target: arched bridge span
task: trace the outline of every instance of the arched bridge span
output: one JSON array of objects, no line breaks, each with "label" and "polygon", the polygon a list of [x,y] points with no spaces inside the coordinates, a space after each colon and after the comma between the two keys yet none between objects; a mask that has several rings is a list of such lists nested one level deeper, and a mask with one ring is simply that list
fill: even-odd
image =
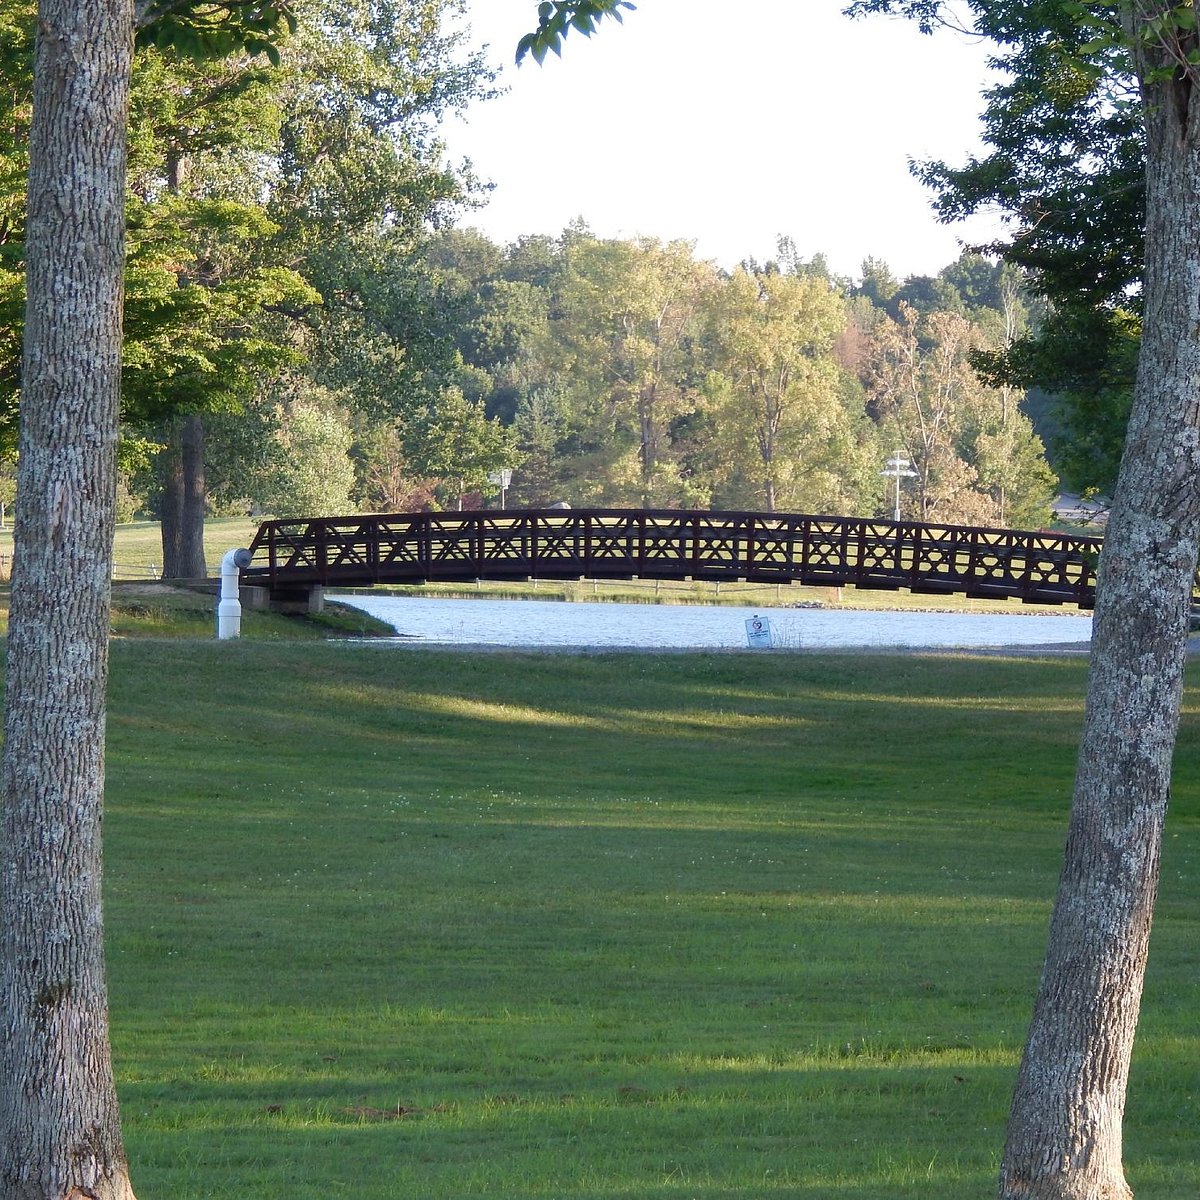
[{"label": "arched bridge span", "polygon": [[274,602],[297,601],[322,588],[434,582],[645,578],[671,580],[747,581],[900,590],[935,595],[957,593],[984,598],[1015,598],[1033,604],[1092,606],[1100,539],[1074,535],[812,515],[670,510],[552,509],[447,513],[413,513],[267,521],[262,524],[250,548],[253,560],[242,576],[245,583],[268,587]]}]

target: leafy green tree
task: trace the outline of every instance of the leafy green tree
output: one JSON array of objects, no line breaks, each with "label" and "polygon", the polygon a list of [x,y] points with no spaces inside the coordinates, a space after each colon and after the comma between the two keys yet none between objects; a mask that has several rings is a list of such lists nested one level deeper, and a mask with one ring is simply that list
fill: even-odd
[{"label": "leafy green tree", "polygon": [[854,291],[856,295],[865,296],[875,307],[884,308],[898,290],[900,285],[887,263],[882,260],[867,256],[863,261],[861,268],[861,281]]},{"label": "leafy green tree", "polygon": [[462,361],[474,371],[475,399],[482,399],[489,414],[511,424],[520,399],[540,383],[541,356],[547,339],[551,296],[547,275],[540,269],[529,270],[518,261],[519,247],[499,248],[478,231],[452,229],[436,233],[423,250],[421,260],[433,291],[430,315],[444,341],[455,348]]},{"label": "leafy green tree", "polygon": [[154,203],[131,206],[131,251],[127,268],[126,339],[123,379],[124,419],[133,427],[146,430],[163,446],[158,463],[158,512],[162,526],[164,578],[201,577],[206,573],[203,550],[203,524],[206,511],[204,415],[240,412],[275,378],[302,358],[279,313],[313,306],[319,297],[296,272],[270,264],[263,252],[276,227],[257,209],[239,202],[189,197],[170,191]]},{"label": "leafy green tree", "polygon": [[590,423],[614,453],[607,474],[615,499],[623,494],[650,505],[678,502],[679,477],[670,435],[672,422],[695,407],[699,395],[693,351],[706,301],[717,281],[711,266],[696,261],[690,244],[677,242],[603,240],[581,238],[567,249],[568,273],[557,299],[552,329],[558,374],[569,377],[578,399],[586,392]]},{"label": "leafy green tree", "polygon": [[274,243],[279,260],[294,264],[321,296],[321,305],[305,322],[301,344],[308,357],[310,377],[370,421],[392,423],[409,443],[447,388],[464,385],[463,364],[438,312],[440,298],[424,268],[422,254],[429,226],[444,224],[463,198],[470,183],[445,166],[435,127],[443,115],[488,92],[492,76],[477,52],[464,52],[460,33],[446,32],[446,17],[458,0],[306,0],[299,35],[286,47],[279,87],[282,122],[266,210],[279,227]]},{"label": "leafy green tree", "polygon": [[273,456],[268,470],[255,489],[254,499],[263,510],[282,518],[318,513],[336,515],[350,511],[355,475],[350,453],[354,438],[348,420],[338,410],[333,397],[320,394],[320,390],[297,379],[292,395],[282,398],[277,408],[278,418],[277,441],[280,451]]},{"label": "leafy green tree", "polygon": [[[103,945],[101,827],[107,658],[119,405],[127,115],[134,25],[133,8],[122,0],[42,0],[38,7],[28,168],[28,205],[22,218],[26,286],[14,571],[8,633],[0,855],[0,992],[7,1027],[0,1043],[0,1192],[39,1200],[86,1196],[101,1200],[129,1200],[133,1196],[121,1133],[109,1047]],[[284,10],[231,3],[200,9],[199,48],[271,42]],[[139,15],[163,21],[163,38],[197,23],[190,7],[151,3]]]},{"label": "leafy green tree", "polygon": [[942,277],[928,276],[909,276],[886,303],[885,308],[894,319],[899,319],[902,307],[906,307],[921,315],[931,314],[937,312],[962,313],[964,309],[961,297],[955,287]]},{"label": "leafy green tree", "polygon": [[713,304],[711,336],[715,344],[714,369],[707,382],[707,414],[726,478],[715,483],[714,497],[736,503],[819,511],[835,508],[845,492],[838,487],[842,460],[853,440],[850,415],[841,401],[840,372],[830,351],[845,320],[842,299],[822,278],[771,273],[756,275],[740,268],[722,286]]},{"label": "leafy green tree", "polygon": [[[1068,103],[1048,109],[1061,123],[1028,147],[1032,194],[1045,208],[1025,207],[1024,191],[1013,193],[1009,211],[1044,216],[1050,240],[1034,237],[1028,249],[1049,254],[1039,266],[1046,288],[1062,288],[1067,303],[1100,308],[1140,278],[1142,329],[1131,410],[1099,571],[1087,699],[1064,866],[1051,920],[1045,963],[1014,1094],[999,1188],[1002,1200],[1125,1200],[1132,1195],[1122,1165],[1122,1132],[1130,1063],[1144,977],[1181,699],[1200,526],[1200,412],[1195,393],[1200,371],[1200,248],[1194,235],[1200,224],[1200,60],[1195,7],[1170,0],[1118,0],[1114,3],[1019,4],[1006,0],[970,0],[967,7],[983,32],[1007,48],[1013,86],[1036,107],[1068,91]],[[944,14],[938,0],[867,0],[866,9],[904,12],[928,24]],[[1145,203],[1144,259],[1130,212]],[[1043,64],[1056,61],[1064,69],[1056,79],[1046,75]]]},{"label": "leafy green tree", "polygon": [[547,387],[534,389],[519,400],[514,425],[518,448],[522,456],[520,470],[515,474],[509,495],[512,504],[530,507],[544,507],[556,502],[571,491],[565,467],[565,459],[559,452],[570,424],[568,395],[561,390]]},{"label": "leafy green tree", "polygon": [[[485,87],[487,76],[474,54],[460,59],[458,41],[442,32],[442,16],[453,0],[300,0],[293,10],[298,20],[273,66],[247,61],[192,63],[174,51],[141,55],[135,82],[133,205],[137,246],[147,245],[168,276],[139,304],[139,275],[131,273],[131,314],[156,323],[162,334],[142,361],[156,372],[131,376],[130,418],[151,423],[164,447],[160,475],[165,574],[203,574],[202,529],[207,503],[204,433],[214,414],[244,412],[252,428],[274,381],[303,361],[315,382],[365,412],[416,412],[438,389],[453,361],[426,329],[426,304],[414,254],[426,221],[439,219],[462,194],[462,183],[442,165],[433,127],[444,112]],[[207,234],[188,245],[172,244],[170,233],[200,228]],[[221,453],[228,471],[227,449],[246,440],[227,437]],[[156,385],[149,403],[145,383]]]},{"label": "leafy green tree", "polygon": [[[136,425],[157,424],[156,437],[172,451],[163,476],[173,484],[163,509],[181,519],[164,521],[164,562],[170,574],[204,574],[202,538],[203,488],[185,492],[180,437],[164,437],[163,430],[189,431],[189,446],[202,434],[196,414],[229,404],[243,379],[267,374],[266,360],[273,354],[284,360],[278,337],[253,330],[257,309],[267,303],[293,302],[303,286],[295,274],[253,258],[252,242],[261,247],[270,228],[251,202],[262,182],[246,181],[237,199],[214,196],[212,173],[203,170],[215,160],[258,163],[277,123],[264,81],[267,73],[244,56],[218,62],[145,49],[136,57],[131,84],[129,151],[129,268],[127,272],[123,410]],[[14,109],[13,141],[4,156],[8,221],[0,268],[0,304],[11,311],[8,346],[0,343],[0,378],[15,382],[21,324],[17,311],[23,299],[23,119]],[[284,6],[213,5],[200,16],[178,4],[154,6],[168,24],[144,27],[165,39],[182,38],[197,55],[212,38],[223,45],[238,12],[257,29],[265,15],[289,25]],[[14,3],[5,12],[13,52],[7,63],[14,98],[21,94],[30,66],[16,51],[33,22],[32,3]],[[190,523],[184,520],[188,498],[199,503]],[[184,533],[191,533],[189,553],[184,551]]]},{"label": "leafy green tree", "polygon": [[468,492],[485,490],[491,473],[517,466],[520,458],[513,435],[496,420],[487,418],[481,404],[469,401],[458,388],[451,387],[446,389],[408,430],[406,442],[412,461],[418,464],[422,475],[436,477],[444,483],[446,496],[461,512]]}]

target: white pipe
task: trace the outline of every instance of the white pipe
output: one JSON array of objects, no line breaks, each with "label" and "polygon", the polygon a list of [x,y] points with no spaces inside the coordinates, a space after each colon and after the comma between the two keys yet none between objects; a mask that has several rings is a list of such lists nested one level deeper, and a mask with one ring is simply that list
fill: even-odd
[{"label": "white pipe", "polygon": [[220,598],[217,608],[217,639],[231,639],[240,637],[241,620],[240,587],[240,571],[251,563],[251,555],[248,549],[231,549],[224,556],[221,563],[221,585]]}]

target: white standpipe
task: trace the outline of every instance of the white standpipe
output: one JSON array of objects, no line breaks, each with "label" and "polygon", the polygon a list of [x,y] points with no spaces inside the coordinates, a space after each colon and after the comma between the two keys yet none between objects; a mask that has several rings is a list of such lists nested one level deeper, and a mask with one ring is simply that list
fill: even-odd
[{"label": "white standpipe", "polygon": [[240,570],[250,565],[251,555],[248,549],[231,549],[224,556],[221,563],[221,583],[220,598],[217,608],[217,637],[222,640],[240,637],[241,620],[240,587]]}]

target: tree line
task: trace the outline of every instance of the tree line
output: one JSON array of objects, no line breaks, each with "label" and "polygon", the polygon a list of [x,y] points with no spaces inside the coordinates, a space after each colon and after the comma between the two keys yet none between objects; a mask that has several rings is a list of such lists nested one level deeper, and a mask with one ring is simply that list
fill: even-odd
[{"label": "tree line", "polygon": [[[372,446],[377,427],[403,403],[411,429],[423,424],[436,441],[432,409],[445,377],[435,340],[423,329],[417,259],[428,229],[447,223],[473,186],[466,172],[448,167],[436,130],[443,116],[492,88],[492,73],[449,23],[460,0],[300,0],[272,5],[215,4],[192,20],[149,20],[132,64],[129,97],[124,340],[121,380],[121,482],[124,516],[145,507],[163,520],[165,574],[204,575],[201,536],[204,515],[242,502],[298,512],[314,498],[351,490],[350,445]],[[32,0],[0,2],[0,313],[0,411],[11,447],[19,388],[25,283],[25,181],[28,174],[35,16]],[[209,47],[226,11],[245,21],[249,36]]]},{"label": "tree line", "polygon": [[[834,277],[820,256],[804,261],[789,238],[781,238],[776,259],[726,271],[696,258],[690,242],[595,238],[580,221],[555,238],[533,235],[501,248],[473,229],[436,234],[426,250],[427,273],[463,373],[462,394],[504,431],[514,472],[510,497],[524,506],[564,500],[577,504],[805,511],[868,515],[892,509],[881,470],[889,453],[904,452],[917,474],[901,499],[904,516],[926,521],[1039,526],[1047,521],[1056,481],[1017,389],[986,385],[971,364],[976,352],[1004,347],[1035,318],[1017,271],[970,253],[935,276],[897,281],[883,262],[867,259],[859,282]],[[480,487],[483,472],[463,482]]]},{"label": "tree line", "polygon": [[[203,575],[203,517],[242,510],[283,516],[495,504],[499,471],[513,471],[509,502],[796,510],[868,515],[892,510],[881,471],[888,454],[904,452],[917,475],[901,494],[903,515],[927,521],[1039,527],[1047,521],[1055,480],[1013,384],[986,385],[971,365],[977,353],[1003,350],[1038,317],[1015,269],[969,254],[935,276],[896,281],[884,263],[867,260],[860,281],[834,278],[820,257],[804,262],[785,238],[774,261],[723,271],[682,242],[598,239],[583,224],[498,247],[477,231],[453,227],[477,187],[467,170],[446,165],[437,122],[493,88],[492,75],[461,34],[447,32],[458,0],[303,0],[272,61],[245,53],[199,59],[171,44],[143,46],[134,58],[131,88],[119,515],[160,518],[165,576]],[[27,153],[33,4],[28,0],[0,0],[5,186],[0,241],[0,303],[8,336],[0,344],[3,415],[15,418],[24,291],[23,187]]]}]

